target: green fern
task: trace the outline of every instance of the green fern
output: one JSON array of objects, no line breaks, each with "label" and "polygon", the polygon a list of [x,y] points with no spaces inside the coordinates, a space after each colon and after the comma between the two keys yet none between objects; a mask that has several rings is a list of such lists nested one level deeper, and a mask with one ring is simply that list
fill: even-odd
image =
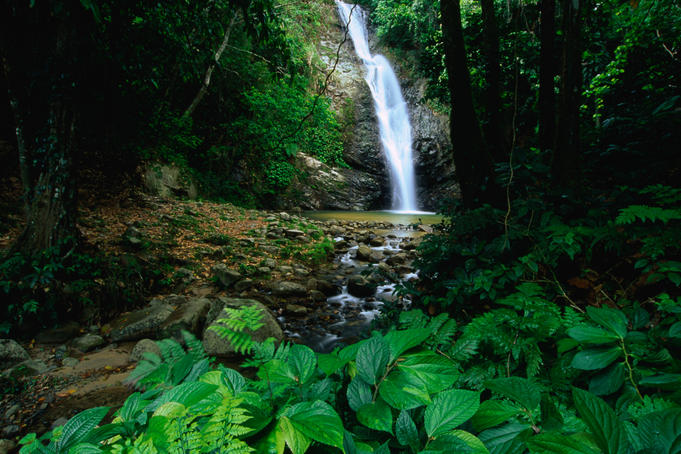
[{"label": "green fern", "polygon": [[663,208],[655,206],[641,205],[631,205],[621,210],[615,221],[616,225],[624,225],[631,224],[639,220],[644,222],[648,220],[652,222],[660,221],[665,224],[672,220],[677,220],[681,219],[681,210],[676,208]]},{"label": "green fern", "polygon": [[253,449],[249,447],[246,443],[239,439],[250,431],[243,424],[252,418],[246,412],[246,410],[240,407],[242,400],[234,398],[230,396],[225,396],[220,405],[214,412],[202,430],[203,441],[208,450],[203,452],[231,454],[242,454],[253,452]]},{"label": "green fern", "polygon": [[219,334],[219,336],[228,340],[236,352],[242,354],[246,354],[252,351],[254,343],[251,333],[255,332],[265,324],[261,321],[263,316],[262,311],[255,306],[250,306],[246,305],[236,309],[226,307],[224,310],[229,317],[218,319],[216,324],[208,328]]}]

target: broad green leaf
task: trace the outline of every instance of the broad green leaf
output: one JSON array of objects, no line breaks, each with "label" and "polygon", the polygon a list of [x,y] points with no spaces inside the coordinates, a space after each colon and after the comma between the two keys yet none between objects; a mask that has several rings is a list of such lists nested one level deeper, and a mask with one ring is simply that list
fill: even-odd
[{"label": "broad green leaf", "polygon": [[591,348],[585,349],[577,353],[572,359],[571,366],[577,369],[584,370],[596,370],[605,368],[622,355],[622,351],[620,347],[616,346],[601,348]]},{"label": "broad green leaf", "polygon": [[440,393],[426,409],[424,419],[426,432],[429,437],[434,437],[449,431],[455,428],[473,416],[478,409],[480,404],[480,394],[476,392],[465,390],[458,390],[454,389]]},{"label": "broad green leaf", "polygon": [[471,448],[473,454],[489,454],[489,450],[485,446],[481,440],[477,437],[469,432],[461,430],[453,430],[450,434],[458,438],[464,442],[467,446]]},{"label": "broad green leaf", "polygon": [[527,446],[532,454],[600,454],[597,446],[588,445],[587,443],[574,437],[552,432],[539,434],[527,440]]},{"label": "broad green leaf", "polygon": [[651,452],[668,454],[676,454],[681,453],[681,409],[677,408],[671,408],[646,415],[642,417],[639,426],[639,432],[643,445]]},{"label": "broad green leaf", "polygon": [[399,330],[394,330],[387,333],[384,337],[385,340],[388,344],[390,351],[390,363],[396,359],[403,353],[419,345],[428,338],[431,332],[429,329],[423,328],[413,328],[415,329]]},{"label": "broad green leaf", "polygon": [[296,384],[296,376],[287,362],[277,359],[272,359],[263,364],[258,371],[257,375],[265,382],[279,383],[292,385]]},{"label": "broad green leaf", "polygon": [[292,372],[296,378],[297,383],[303,384],[308,382],[313,377],[316,370],[317,361],[314,351],[305,345],[298,344],[294,344],[290,350],[288,361]]},{"label": "broad green leaf", "polygon": [[639,382],[640,385],[658,386],[663,385],[677,385],[681,383],[681,374],[660,373],[658,374],[641,378]]},{"label": "broad green leaf", "polygon": [[200,382],[189,382],[178,385],[164,393],[149,406],[147,410],[154,410],[160,406],[168,402],[177,402],[182,404],[188,408],[212,394],[217,388],[217,386]]},{"label": "broad green leaf", "polygon": [[625,433],[613,410],[600,398],[586,391],[573,387],[572,390],[575,407],[579,415],[591,432],[598,447],[606,454],[625,454],[629,452]]},{"label": "broad green leaf", "polygon": [[485,387],[520,404],[527,410],[532,412],[539,406],[541,397],[541,390],[539,386],[528,379],[519,377],[509,377],[490,380],[485,382]]},{"label": "broad green leaf", "polygon": [[677,338],[681,338],[681,322],[675,322],[669,329],[669,337]]},{"label": "broad green leaf", "polygon": [[[311,440],[301,432],[295,428],[288,417],[283,416],[278,420],[277,429],[280,433],[280,437],[282,438],[293,454],[301,454],[305,453],[311,444]],[[280,442],[275,445],[280,446]]]},{"label": "broad green leaf", "polygon": [[390,407],[380,398],[373,402],[367,403],[357,411],[357,418],[360,423],[369,428],[387,432],[392,434],[392,415]]},{"label": "broad green leaf", "polygon": [[359,349],[357,353],[356,363],[358,375],[366,382],[373,385],[377,383],[384,374],[390,358],[390,350],[386,342],[380,337],[373,337],[363,344]]},{"label": "broad green leaf", "polygon": [[344,430],[341,419],[334,409],[328,403],[318,400],[311,402],[303,402],[290,407],[284,411],[283,415],[287,417],[295,429],[311,439],[324,444],[337,447],[342,449],[343,443],[343,434]]},{"label": "broad green leaf", "polygon": [[479,436],[480,439],[491,453],[508,453],[510,454],[523,451],[524,440],[527,434],[532,430],[530,424],[516,423],[509,423],[502,426],[489,429],[482,432]]},{"label": "broad green leaf", "polygon": [[482,402],[478,410],[472,418],[471,422],[476,431],[481,431],[500,424],[507,421],[511,418],[516,416],[522,412],[522,409],[510,403],[496,400],[488,400],[483,402]]},{"label": "broad green leaf", "polygon": [[187,414],[187,408],[183,404],[176,402],[167,402],[156,409],[153,415],[165,417],[170,419],[174,418],[178,418]]},{"label": "broad green leaf", "polygon": [[443,454],[472,454],[473,450],[464,440],[450,433],[445,433],[435,438],[435,439],[428,443],[428,449],[420,452],[419,454],[436,454],[434,453]]},{"label": "broad green leaf", "polygon": [[564,422],[563,417],[557,407],[553,398],[547,394],[542,394],[541,403],[540,402],[542,430],[545,431],[557,431],[563,428]]},{"label": "broad green leaf", "polygon": [[122,421],[130,421],[134,419],[139,411],[143,408],[142,406],[145,401],[141,400],[141,395],[138,391],[128,396],[128,397],[123,405],[116,413],[117,416],[121,418]]},{"label": "broad green leaf", "polygon": [[79,443],[69,449],[68,454],[98,454],[104,452],[101,448],[93,444],[89,443]]},{"label": "broad green leaf", "polygon": [[425,383],[418,376],[397,370],[393,370],[380,385],[379,389],[379,393],[388,404],[397,409],[402,410],[412,409],[427,404],[431,402]]},{"label": "broad green leaf", "polygon": [[419,443],[418,431],[414,422],[407,411],[402,410],[400,413],[396,421],[395,428],[395,434],[398,441],[401,445],[410,447],[414,450],[417,450]]},{"label": "broad green leaf", "polygon": [[586,310],[589,317],[598,324],[607,329],[622,339],[626,336],[628,320],[624,314],[619,310],[606,307],[597,308],[589,305]]},{"label": "broad green leaf", "polygon": [[345,347],[338,352],[338,357],[345,361],[350,361],[355,360],[359,350],[363,345],[369,341],[368,339],[350,345]]},{"label": "broad green leaf", "polygon": [[225,367],[220,369],[220,371],[224,376],[224,382],[230,390],[234,396],[238,395],[242,391],[246,385],[246,382],[243,376],[238,372],[230,368]]},{"label": "broad green leaf", "polygon": [[611,394],[619,390],[624,382],[625,374],[625,368],[622,362],[612,365],[592,378],[589,383],[589,391],[594,394],[599,396]]},{"label": "broad green leaf", "polygon": [[583,344],[603,344],[619,340],[619,337],[615,334],[602,328],[595,327],[587,325],[580,325],[567,330],[567,334],[572,338]]},{"label": "broad green leaf", "polygon": [[57,446],[57,451],[66,451],[71,447],[85,440],[89,433],[98,425],[108,412],[109,407],[95,407],[77,414],[68,421],[63,427],[62,434]]},{"label": "broad green leaf", "polygon": [[418,353],[406,355],[402,357],[402,361],[398,362],[398,369],[417,376],[425,383],[427,389],[430,394],[435,394],[452,386],[460,374],[452,361],[442,356],[429,351],[424,351]]},{"label": "broad green leaf", "polygon": [[353,411],[357,411],[364,405],[372,401],[372,393],[369,385],[362,380],[359,376],[356,376],[350,383],[347,389],[346,394],[349,405]]},{"label": "broad green leaf", "polygon": [[340,358],[337,354],[332,353],[328,354],[318,354],[317,356],[319,368],[328,376],[332,375],[342,368],[350,360]]}]

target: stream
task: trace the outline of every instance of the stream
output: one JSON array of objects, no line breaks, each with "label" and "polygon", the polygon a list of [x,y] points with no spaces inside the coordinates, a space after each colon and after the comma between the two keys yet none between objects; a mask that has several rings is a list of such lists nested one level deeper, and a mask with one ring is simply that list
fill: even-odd
[{"label": "stream", "polygon": [[279,319],[287,336],[323,353],[332,351],[336,346],[355,342],[371,328],[371,323],[378,315],[383,304],[387,301],[394,301],[406,308],[411,303],[407,297],[401,298],[394,294],[396,286],[417,276],[411,266],[415,248],[420,238],[429,228],[429,224],[437,223],[442,218],[431,213],[369,212],[316,212],[304,213],[312,219],[325,220],[326,232],[334,238],[335,256],[331,265],[321,270],[321,275],[337,289],[310,314],[303,316],[296,314],[281,315]]}]

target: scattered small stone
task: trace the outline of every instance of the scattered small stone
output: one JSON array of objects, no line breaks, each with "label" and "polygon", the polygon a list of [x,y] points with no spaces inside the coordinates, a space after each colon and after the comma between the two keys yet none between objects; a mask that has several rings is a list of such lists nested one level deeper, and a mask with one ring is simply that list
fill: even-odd
[{"label": "scattered small stone", "polygon": [[234,270],[229,269],[225,264],[220,263],[213,266],[212,270],[213,274],[217,280],[224,288],[228,288],[238,281],[243,277],[240,273]]},{"label": "scattered small stone", "polygon": [[235,291],[240,293],[251,288],[253,286],[254,282],[253,280],[249,279],[243,279],[239,281],[233,286]]},{"label": "scattered small stone", "polygon": [[20,405],[16,404],[14,404],[5,412],[4,416],[6,420],[11,420],[14,415],[21,409]]},{"label": "scattered small stone", "polygon": [[9,425],[4,427],[0,432],[0,436],[4,437],[9,438],[13,437],[19,434],[20,430],[19,426],[15,424],[11,425]]},{"label": "scattered small stone", "polygon": [[295,314],[305,314],[310,311],[309,310],[309,309],[303,306],[295,304],[287,304],[285,308],[287,312]]},{"label": "scattered small stone", "polygon": [[273,295],[285,297],[296,296],[305,296],[307,293],[307,288],[299,283],[287,281],[279,281],[273,283],[272,288]]},{"label": "scattered small stone", "polygon": [[2,439],[1,441],[0,439],[0,454],[8,454],[13,451],[16,447],[16,443],[14,441],[6,439]]},{"label": "scattered small stone", "polygon": [[69,357],[67,357],[62,360],[62,365],[65,367],[74,367],[78,365],[79,364],[79,360],[75,358]]},{"label": "scattered small stone", "polygon": [[77,338],[72,341],[72,346],[77,349],[83,352],[87,352],[91,350],[104,344],[104,340],[103,337],[96,334],[86,334]]},{"label": "scattered small stone", "polygon": [[63,426],[68,422],[68,419],[64,417],[61,417],[57,419],[52,423],[51,428],[52,430],[58,427]]}]

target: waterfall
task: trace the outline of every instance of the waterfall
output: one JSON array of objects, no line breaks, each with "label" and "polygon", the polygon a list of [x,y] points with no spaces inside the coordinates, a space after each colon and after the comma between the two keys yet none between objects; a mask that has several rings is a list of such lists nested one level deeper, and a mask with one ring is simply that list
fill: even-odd
[{"label": "waterfall", "polygon": [[381,55],[372,55],[369,48],[368,37],[364,12],[359,7],[337,1],[339,13],[343,24],[352,40],[356,53],[363,63],[366,70],[365,80],[370,89],[374,102],[382,147],[390,167],[390,179],[392,190],[392,207],[400,211],[418,211],[415,189],[415,181],[412,154],[412,137],[407,108],[396,76],[387,59]]}]

